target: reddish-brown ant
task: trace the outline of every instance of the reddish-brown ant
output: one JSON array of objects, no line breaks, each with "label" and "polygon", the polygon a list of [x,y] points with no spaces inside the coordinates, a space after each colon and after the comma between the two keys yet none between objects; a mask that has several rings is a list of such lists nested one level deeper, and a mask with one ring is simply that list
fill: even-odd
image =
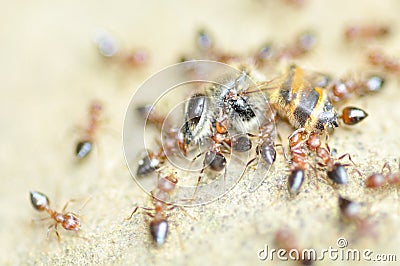
[{"label": "reddish-brown ant", "polygon": [[311,151],[315,151],[317,158],[321,160],[318,165],[326,169],[328,178],[332,180],[336,184],[346,184],[348,180],[348,175],[345,167],[349,164],[344,164],[337,162],[347,156],[352,163],[354,164],[351,158],[350,154],[347,153],[341,156],[336,159],[332,157],[331,152],[329,145],[325,142],[326,147],[322,147],[322,142],[320,139],[321,135],[317,132],[312,132],[309,136],[307,142],[306,142],[308,147]]},{"label": "reddish-brown ant", "polygon": [[44,219],[52,219],[56,222],[48,227],[48,232],[53,226],[58,239],[60,242],[60,236],[57,229],[59,223],[65,230],[76,231],[81,230],[81,223],[78,214],[71,212],[65,212],[66,209],[70,201],[65,204],[61,212],[58,212],[50,208],[50,202],[47,196],[40,192],[34,191],[30,191],[30,199],[33,207],[40,212],[45,211],[51,216]]},{"label": "reddish-brown ant", "polygon": [[384,70],[390,73],[395,73],[395,74],[400,72],[400,62],[397,60],[390,58],[382,52],[377,50],[371,50],[368,54],[368,59],[370,64],[376,66],[380,67]]},{"label": "reddish-brown ant", "polygon": [[145,119],[147,123],[154,126],[160,130],[163,130],[163,134],[164,140],[163,144],[159,143],[157,151],[147,151],[147,154],[139,161],[139,165],[136,173],[138,177],[144,176],[153,172],[163,164],[164,164],[168,156],[173,154],[178,151],[182,152],[185,156],[187,153],[187,148],[186,141],[183,134],[177,129],[173,128],[166,117],[154,111],[153,106],[149,105],[142,106],[144,107],[139,107],[137,110],[143,119]]},{"label": "reddish-brown ant", "polygon": [[345,222],[354,223],[358,232],[362,234],[367,235],[375,236],[375,231],[374,231],[371,223],[369,222],[367,217],[362,217],[360,213],[361,205],[360,203],[351,200],[343,197],[339,195],[338,203],[341,216],[341,219]]},{"label": "reddish-brown ant", "polygon": [[386,36],[390,33],[389,26],[385,25],[356,25],[354,26],[349,26],[345,29],[344,34],[345,38],[350,41],[359,40],[368,40],[381,38]]},{"label": "reddish-brown ant", "polygon": [[99,53],[104,57],[118,64],[135,68],[139,66],[144,65],[148,60],[148,56],[145,52],[141,50],[121,51],[119,43],[111,34],[105,31],[101,30],[96,33],[95,40]]},{"label": "reddish-brown ant", "polygon": [[345,78],[337,80],[332,82],[327,86],[328,94],[330,98],[333,102],[340,102],[345,100],[353,96],[361,96],[367,93],[379,91],[383,86],[386,80],[382,76],[378,75],[371,75],[367,76],[358,78]]},{"label": "reddish-brown ant", "polygon": [[298,246],[296,238],[291,231],[290,231],[286,229],[279,229],[275,234],[274,240],[277,246],[282,249],[289,253],[290,257],[291,255],[292,257],[294,250],[298,256],[297,258],[293,258],[301,265],[313,265],[313,260],[317,259],[312,257],[308,253],[309,257],[305,258],[305,253]]},{"label": "reddish-brown ant", "polygon": [[348,179],[346,168],[345,167],[349,164],[342,164],[337,161],[342,159],[347,156],[351,162],[353,162],[349,154],[347,153],[336,159],[331,156],[331,152],[328,144],[325,142],[326,148],[322,147],[321,134],[322,133],[314,131],[310,133],[307,132],[302,129],[298,129],[289,136],[289,144],[292,157],[292,164],[291,173],[288,178],[288,188],[289,192],[292,196],[298,193],[301,186],[304,180],[305,172],[310,164],[308,161],[308,156],[310,152],[314,152],[319,162],[316,164],[326,170],[328,178],[336,184],[343,184],[347,183]]},{"label": "reddish-brown ant", "polygon": [[169,130],[164,136],[164,140],[163,144],[159,143],[157,151],[147,151],[147,154],[138,162],[138,166],[136,174],[139,177],[147,175],[153,172],[166,162],[167,157],[172,155],[176,155],[176,152],[180,151],[185,156],[187,152],[187,147],[184,139],[182,135],[179,130]]},{"label": "reddish-brown ant", "polygon": [[86,157],[92,150],[93,149],[94,137],[95,133],[97,130],[99,125],[101,112],[102,110],[102,105],[98,102],[94,102],[90,105],[89,114],[89,122],[87,127],[84,132],[84,134],[81,140],[77,143],[75,152],[78,159],[82,159]]},{"label": "reddish-brown ant", "polygon": [[258,135],[250,134],[252,133],[247,133],[247,136],[257,138],[256,156],[248,161],[242,174],[238,181],[240,181],[246,170],[256,159],[260,157],[269,167],[275,162],[276,158],[275,139],[275,126],[274,122],[275,114],[270,113],[271,116],[260,126]]},{"label": "reddish-brown ant", "polygon": [[288,177],[288,190],[290,195],[293,196],[298,193],[303,182],[305,177],[305,172],[309,164],[307,160],[308,151],[306,145],[307,135],[303,128],[295,131],[288,137],[289,141],[289,145],[290,153],[292,157],[291,161],[292,163],[290,171],[290,175]]},{"label": "reddish-brown ant", "polygon": [[298,58],[305,55],[311,51],[315,47],[316,43],[316,38],[312,33],[308,32],[303,32],[296,37],[294,43],[290,44],[285,47],[278,49],[280,48],[273,47],[273,45],[269,43],[263,46],[254,57],[255,64],[258,66],[262,66],[269,62],[279,62],[283,59],[288,60]]},{"label": "reddish-brown ant", "polygon": [[[171,210],[177,206],[171,206],[167,203],[170,199],[170,195],[174,192],[178,180],[174,174],[169,174],[158,179],[157,187],[152,193],[152,197],[154,205],[154,208],[142,207],[137,206],[133,211],[129,219],[136,213],[139,208],[143,209],[147,215],[153,218],[149,226],[150,232],[155,244],[158,245],[162,245],[165,241],[167,237],[169,227],[167,217],[168,219],[167,211]],[[149,212],[154,210],[154,213]]]},{"label": "reddish-brown ant", "polygon": [[[400,172],[397,172],[393,173],[388,163],[385,163],[382,168],[381,172],[379,173],[375,173],[369,176],[366,180],[366,187],[375,189],[388,185],[399,185],[400,183]],[[385,168],[389,169],[387,174],[383,174],[383,172]],[[400,168],[400,161],[399,163],[399,170]]]}]

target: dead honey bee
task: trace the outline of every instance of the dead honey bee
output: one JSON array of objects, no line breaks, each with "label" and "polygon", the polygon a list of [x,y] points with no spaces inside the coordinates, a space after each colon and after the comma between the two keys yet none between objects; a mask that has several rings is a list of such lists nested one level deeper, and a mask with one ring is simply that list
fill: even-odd
[{"label": "dead honey bee", "polygon": [[306,79],[303,69],[295,65],[291,65],[286,73],[282,76],[267,82],[263,82],[259,86],[261,90],[269,91],[269,101],[271,105],[278,113],[281,117],[287,119],[292,126],[296,128],[303,128],[309,132],[316,130],[321,131],[329,127],[331,128],[338,127],[338,115],[331,102],[327,94],[323,88],[313,87],[310,82]]},{"label": "dead honey bee", "polygon": [[[291,65],[285,74],[273,80],[261,83],[257,86],[260,90],[269,92],[269,102],[282,118],[287,119],[292,126],[297,129],[301,128],[308,132],[316,131],[320,132],[330,128],[334,128],[339,126],[338,121],[339,119],[348,125],[353,125],[363,120],[367,115],[363,110],[355,107],[346,107],[343,111],[342,115],[338,115],[337,111],[332,104],[329,94],[323,86],[328,82],[326,78],[322,81],[313,79],[301,68],[295,65]],[[351,114],[351,121],[348,119]]]},{"label": "dead honey bee", "polygon": [[249,76],[243,71],[238,77],[234,78],[228,77],[224,81],[212,86],[208,87],[204,90],[196,93],[191,96],[187,102],[185,109],[185,122],[181,130],[187,145],[194,143],[200,143],[205,139],[212,136],[213,133],[211,129],[213,128],[212,122],[217,120],[217,117],[227,117],[229,128],[226,129],[233,133],[237,133],[248,132],[254,129],[257,129],[261,122],[265,110],[269,107],[266,99],[261,92],[257,94],[256,93],[248,94],[247,92],[250,83]]}]

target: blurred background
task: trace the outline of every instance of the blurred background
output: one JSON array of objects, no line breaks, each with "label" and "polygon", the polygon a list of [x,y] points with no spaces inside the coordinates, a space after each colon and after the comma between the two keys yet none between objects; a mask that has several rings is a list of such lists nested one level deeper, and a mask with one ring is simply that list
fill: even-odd
[{"label": "blurred background", "polygon": [[[125,165],[122,148],[122,128],[126,109],[136,88],[152,74],[169,65],[179,62],[182,57],[196,52],[196,35],[199,29],[208,29],[219,48],[228,53],[252,53],[268,41],[280,46],[292,42],[299,32],[310,31],[315,33],[317,45],[310,53],[294,60],[304,67],[338,76],[354,71],[373,71],[366,58],[366,50],[372,45],[398,58],[400,53],[399,1],[344,1],[288,0],[207,1],[69,1],[1,2],[0,7],[0,66],[2,95],[0,106],[1,135],[0,170],[0,261],[2,265],[29,264],[156,264],[175,265],[208,263],[237,265],[260,263],[256,252],[267,244],[273,246],[273,234],[283,226],[295,232],[300,247],[325,248],[336,245],[336,238],[345,236],[352,248],[368,248],[378,253],[400,253],[398,228],[400,213],[397,187],[375,192],[366,191],[363,187],[365,176],[379,170],[386,161],[397,171],[400,143],[397,132],[400,115],[398,111],[399,85],[395,74],[388,73],[384,91],[353,100],[350,104],[364,108],[370,115],[361,125],[338,131],[330,142],[341,154],[349,152],[362,176],[350,170],[351,181],[340,193],[363,203],[376,227],[376,237],[361,237],[338,220],[337,193],[324,183],[317,191],[312,182],[307,182],[305,191],[293,200],[288,200],[285,190],[280,185],[288,172],[281,153],[270,176],[259,190],[251,194],[241,183],[225,197],[209,205],[187,209],[189,215],[177,210],[171,217],[171,231],[166,244],[159,248],[153,246],[149,235],[146,215],[136,215],[129,221],[125,220],[136,203],[148,205],[147,195],[137,187]],[[73,198],[79,200],[70,206],[70,210],[79,210],[86,198],[91,198],[81,212],[83,223],[81,238],[60,228],[61,242],[52,234],[46,236],[49,221],[32,223],[31,219],[43,217],[30,206],[29,190],[38,190],[49,196],[52,206],[60,210],[65,202]],[[75,144],[88,124],[88,107],[93,100],[102,101],[104,121],[96,135],[95,149],[87,160],[78,163],[74,157]],[[135,66],[109,60],[100,55],[94,41],[98,30],[105,30],[117,40],[122,51],[145,51],[146,63]],[[346,26],[361,23],[390,25],[390,32],[386,38],[363,42],[346,42],[343,32]],[[325,261],[317,265],[343,264],[341,262]]]}]

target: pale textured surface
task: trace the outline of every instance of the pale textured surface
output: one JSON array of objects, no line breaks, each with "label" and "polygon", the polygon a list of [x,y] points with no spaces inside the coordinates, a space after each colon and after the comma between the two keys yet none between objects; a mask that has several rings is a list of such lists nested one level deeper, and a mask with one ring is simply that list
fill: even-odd
[{"label": "pale textured surface", "polygon": [[[286,192],[279,189],[280,180],[285,177],[285,166],[280,155],[270,177],[254,194],[246,190],[246,179],[225,197],[211,204],[187,210],[195,220],[176,209],[170,219],[172,227],[167,244],[157,249],[151,244],[145,216],[136,214],[130,221],[123,220],[129,215],[134,203],[141,202],[149,204],[144,194],[134,183],[125,166],[120,135],[125,111],[134,89],[151,74],[176,61],[181,55],[194,50],[193,37],[198,27],[208,27],[216,39],[217,45],[228,50],[240,52],[253,50],[266,40],[273,40],[277,43],[288,43],[300,30],[313,29],[317,33],[319,42],[314,53],[298,62],[306,67],[339,75],[354,69],[368,70],[362,51],[357,45],[346,45],[341,38],[343,26],[354,21],[387,22],[393,25],[393,35],[376,45],[383,47],[391,54],[399,54],[400,26],[398,1],[306,1],[307,5],[300,10],[272,1],[200,1],[193,3],[186,1],[126,1],[118,3],[101,3],[97,1],[66,1],[56,4],[52,1],[16,2],[1,3],[0,11],[2,94],[1,100],[0,177],[2,185],[0,189],[0,264],[90,264],[199,264],[204,261],[226,265],[257,264],[257,250],[272,242],[273,233],[283,225],[297,231],[300,246],[320,248],[335,246],[338,236],[345,236],[353,247],[369,248],[376,252],[400,253],[400,235],[397,229],[400,221],[400,209],[397,190],[389,189],[377,192],[369,192],[362,188],[363,180],[354,171],[350,171],[352,181],[339,192],[366,203],[365,210],[377,224],[378,239],[359,238],[339,222],[335,192],[322,181],[318,191],[312,183],[306,182],[302,193],[293,200],[288,200]],[[398,104],[399,95],[398,80],[391,76],[383,92],[351,102],[368,110],[369,118],[355,128],[339,130],[330,143],[341,153],[349,152],[357,163],[363,176],[380,169],[385,160],[397,169],[400,144],[398,134],[400,115]],[[31,188],[47,194],[58,209],[70,198],[85,198],[91,195],[92,199],[82,211],[84,227],[81,233],[88,241],[59,229],[63,240],[60,244],[53,237],[46,239],[47,222],[32,224],[30,220],[41,216],[30,207],[28,192]],[[98,27],[108,29],[123,41],[123,45],[146,48],[151,55],[151,64],[142,70],[124,70],[104,64],[97,54],[92,42],[93,33]],[[98,136],[99,153],[93,153],[87,161],[80,165],[76,164],[72,156],[75,142],[80,133],[75,127],[84,126],[87,120],[87,106],[92,99],[101,99],[104,103],[107,122]],[[81,208],[78,203],[71,206],[71,210]],[[319,264],[335,264],[328,261]]]}]

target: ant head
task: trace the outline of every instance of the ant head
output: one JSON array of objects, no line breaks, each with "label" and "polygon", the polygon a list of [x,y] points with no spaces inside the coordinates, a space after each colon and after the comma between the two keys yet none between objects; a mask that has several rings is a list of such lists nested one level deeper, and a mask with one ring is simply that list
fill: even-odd
[{"label": "ant head", "polygon": [[30,194],[30,196],[31,202],[34,208],[39,211],[42,211],[48,208],[50,203],[50,202],[47,196],[44,194],[40,192],[35,191],[31,191]]}]

